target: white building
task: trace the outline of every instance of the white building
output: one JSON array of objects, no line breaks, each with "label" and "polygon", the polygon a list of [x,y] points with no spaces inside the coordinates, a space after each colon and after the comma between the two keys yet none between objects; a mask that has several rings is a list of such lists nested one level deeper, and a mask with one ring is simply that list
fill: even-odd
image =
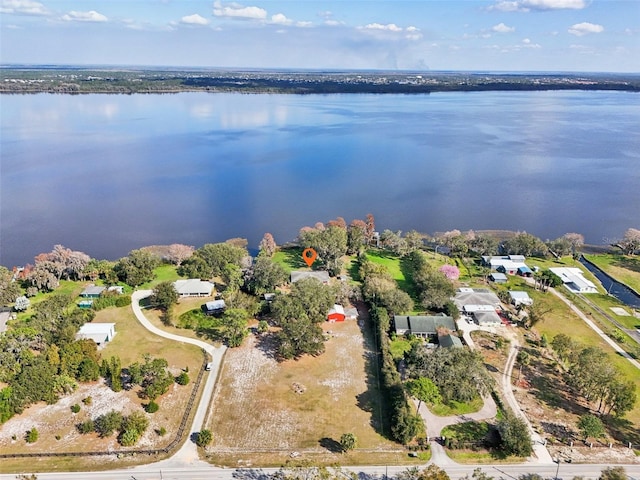
[{"label": "white building", "polygon": [[184,279],[182,280],[176,280],[173,284],[180,297],[200,297],[211,296],[215,286],[211,282],[198,279]]},{"label": "white building", "polygon": [[523,305],[529,306],[533,304],[533,299],[529,296],[527,292],[521,291],[508,291],[511,299],[511,303],[516,306]]},{"label": "white building", "polygon": [[102,346],[113,339],[115,335],[115,323],[85,323],[80,329],[76,336],[76,339],[89,339],[94,341],[98,346]]},{"label": "white building", "polygon": [[550,268],[549,270],[559,277],[567,288],[574,293],[598,293],[597,288],[595,284],[589,280],[585,278],[582,270],[578,268],[569,268],[560,267],[556,268]]}]

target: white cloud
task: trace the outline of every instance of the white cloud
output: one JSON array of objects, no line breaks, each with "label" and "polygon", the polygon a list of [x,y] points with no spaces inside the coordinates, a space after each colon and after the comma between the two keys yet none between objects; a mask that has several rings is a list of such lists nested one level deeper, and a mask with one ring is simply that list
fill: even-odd
[{"label": "white cloud", "polygon": [[528,48],[537,49],[542,48],[540,44],[534,43],[528,38],[524,38],[522,41],[523,47]]},{"label": "white cloud", "polygon": [[232,3],[224,5],[219,1],[215,1],[214,4],[213,14],[218,17],[225,17],[230,18],[243,19],[266,20],[267,16],[267,11],[259,7],[253,6],[243,6],[236,3]]},{"label": "white cloud", "polygon": [[304,28],[306,27],[310,27],[314,24],[312,22],[308,21],[298,21],[297,23],[296,21],[296,26]]},{"label": "white cloud", "polygon": [[207,19],[198,14],[192,14],[194,15],[190,15],[182,17],[180,21],[182,24],[195,25],[203,25],[201,26],[207,25],[211,22]]},{"label": "white cloud", "polygon": [[584,8],[588,5],[586,0],[498,0],[495,4],[488,8],[491,10],[508,11],[520,11],[527,12],[533,10],[548,10],[571,9],[579,10]]},{"label": "white cloud", "polygon": [[278,13],[271,16],[271,23],[281,25],[290,25],[294,22],[292,20],[287,18],[284,14],[280,13]]},{"label": "white cloud", "polygon": [[107,22],[109,18],[93,10],[88,12],[70,11],[69,13],[62,16],[62,20],[67,21],[90,22],[100,23],[101,22]]},{"label": "white cloud", "polygon": [[500,23],[492,27],[492,31],[499,33],[510,33],[515,31],[515,27],[510,27],[504,24],[504,23]]},{"label": "white cloud", "polygon": [[367,30],[379,30],[397,32],[401,32],[403,29],[395,24],[391,23],[392,24],[387,24],[371,23],[373,24],[364,25],[366,26],[360,28]]},{"label": "white cloud", "polygon": [[604,27],[602,25],[589,23],[590,22],[583,22],[576,24],[572,25],[568,30],[570,34],[578,36],[582,36],[593,33],[600,33],[604,31]]},{"label": "white cloud", "polygon": [[7,14],[32,15],[50,15],[49,10],[41,3],[31,0],[3,0],[0,4],[0,13]]}]

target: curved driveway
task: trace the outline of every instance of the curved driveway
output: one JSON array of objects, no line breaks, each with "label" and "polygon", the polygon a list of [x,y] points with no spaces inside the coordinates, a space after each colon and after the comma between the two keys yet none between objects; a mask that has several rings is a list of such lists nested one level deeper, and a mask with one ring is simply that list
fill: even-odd
[{"label": "curved driveway", "polygon": [[201,430],[206,419],[206,415],[211,401],[215,385],[226,349],[224,346],[216,347],[206,342],[200,340],[189,338],[166,332],[156,327],[145,317],[140,306],[140,301],[152,295],[152,290],[139,290],[132,293],[132,309],[139,322],[150,332],[167,339],[197,346],[205,350],[212,358],[213,365],[207,376],[203,390],[190,430],[187,440],[179,450],[168,459],[153,465],[160,467],[176,467],[195,464],[200,462],[196,445],[192,440],[194,434]]}]

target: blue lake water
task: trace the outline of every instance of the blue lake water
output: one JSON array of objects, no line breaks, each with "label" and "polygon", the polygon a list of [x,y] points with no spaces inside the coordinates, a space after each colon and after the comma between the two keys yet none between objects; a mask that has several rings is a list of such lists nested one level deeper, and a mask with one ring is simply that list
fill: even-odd
[{"label": "blue lake water", "polygon": [[640,95],[631,92],[489,92],[418,95],[261,95],[186,93],[170,95],[5,95],[1,96],[0,181],[0,264],[10,267],[32,261],[33,256],[59,243],[97,258],[116,259],[141,246],[177,242],[197,246],[238,236],[247,238],[254,247],[266,231],[273,233],[278,243],[294,240],[300,227],[342,216],[348,221],[374,213],[378,229],[408,230],[413,228],[428,233],[453,229],[523,229],[546,240],[570,232],[583,233],[589,243],[599,244],[622,235],[628,227],[640,228]]}]

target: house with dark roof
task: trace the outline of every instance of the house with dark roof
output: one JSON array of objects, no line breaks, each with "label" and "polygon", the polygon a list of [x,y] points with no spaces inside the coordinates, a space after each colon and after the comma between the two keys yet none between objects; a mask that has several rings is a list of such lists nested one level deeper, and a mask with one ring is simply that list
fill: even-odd
[{"label": "house with dark roof", "polygon": [[451,331],[456,330],[455,322],[452,317],[444,315],[424,316],[412,316],[396,315],[394,318],[394,327],[397,335],[411,334],[417,336],[425,338],[436,338],[439,330],[445,329]]},{"label": "house with dark roof", "polygon": [[440,348],[463,348],[463,344],[459,337],[449,333],[444,335],[438,336],[438,342]]},{"label": "house with dark roof", "polygon": [[223,313],[226,307],[225,301],[222,299],[211,301],[203,304],[201,308],[206,315],[215,315]]}]

